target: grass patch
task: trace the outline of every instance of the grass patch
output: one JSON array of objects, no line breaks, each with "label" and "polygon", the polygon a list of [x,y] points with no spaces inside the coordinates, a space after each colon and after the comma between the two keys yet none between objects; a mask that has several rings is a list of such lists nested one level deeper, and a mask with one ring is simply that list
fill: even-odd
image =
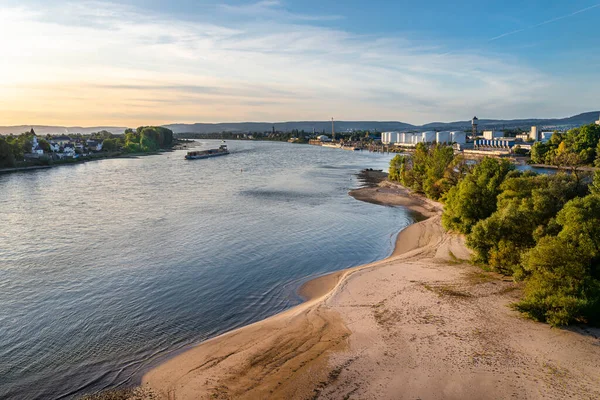
[{"label": "grass patch", "polygon": [[426,283],[421,283],[421,286],[430,291],[435,293],[439,296],[447,296],[459,298],[471,298],[474,296],[467,292],[461,291],[450,285],[430,285]]}]

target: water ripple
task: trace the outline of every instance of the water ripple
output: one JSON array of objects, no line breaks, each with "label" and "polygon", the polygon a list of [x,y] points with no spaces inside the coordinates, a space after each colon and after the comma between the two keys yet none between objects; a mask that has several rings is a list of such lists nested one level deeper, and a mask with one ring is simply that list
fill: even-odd
[{"label": "water ripple", "polygon": [[[365,263],[389,255],[395,233],[413,219],[401,208],[386,208],[358,202],[347,195],[347,191],[359,184],[354,174],[362,168],[384,168],[390,157],[376,154],[339,151],[277,143],[229,142],[232,156],[187,162],[182,151],[155,156],[109,160],[0,176],[0,373],[0,398],[34,399],[69,398],[110,387],[135,384],[148,367],[166,355],[226,331],[267,317],[299,303],[296,289],[308,277]],[[204,148],[219,142],[202,141]]]}]

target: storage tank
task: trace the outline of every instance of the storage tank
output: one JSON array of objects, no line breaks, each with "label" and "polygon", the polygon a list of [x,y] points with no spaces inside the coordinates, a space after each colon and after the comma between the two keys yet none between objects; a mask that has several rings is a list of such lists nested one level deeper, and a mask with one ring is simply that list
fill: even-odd
[{"label": "storage tank", "polygon": [[530,132],[529,137],[531,140],[538,141],[539,139],[538,134],[538,130],[537,126],[532,126]]},{"label": "storage tank", "polygon": [[454,143],[462,144],[466,144],[466,133],[463,131],[452,131],[454,132],[450,132],[451,136],[451,141]]},{"label": "storage tank", "polygon": [[391,142],[395,144],[396,143],[400,143],[401,141],[401,134],[397,132],[392,132],[391,137]]},{"label": "storage tank", "polygon": [[451,133],[448,131],[444,131],[440,132],[437,132],[436,135],[436,142],[440,144],[448,144],[452,143],[451,138]]},{"label": "storage tank", "polygon": [[431,143],[436,141],[436,133],[437,132],[433,131],[422,132],[422,141],[427,143]]},{"label": "storage tank", "polygon": [[413,133],[403,133],[402,136],[402,142],[405,144],[412,144],[414,135]]},{"label": "storage tank", "polygon": [[391,132],[383,132],[382,135],[382,143],[387,144],[391,143],[390,142],[391,136]]},{"label": "storage tank", "polygon": [[411,142],[414,144],[422,143],[423,141],[423,135],[420,133],[416,133],[412,138],[413,141]]}]

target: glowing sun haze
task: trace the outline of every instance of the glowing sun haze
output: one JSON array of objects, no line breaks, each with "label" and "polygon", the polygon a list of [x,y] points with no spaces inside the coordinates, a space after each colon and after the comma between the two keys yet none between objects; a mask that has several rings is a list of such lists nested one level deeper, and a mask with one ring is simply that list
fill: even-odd
[{"label": "glowing sun haze", "polygon": [[[182,122],[324,120],[332,116],[348,120],[399,120],[412,123],[464,119],[476,113],[493,117],[563,116],[592,109],[598,85],[570,75],[556,65],[551,70],[529,60],[522,49],[491,47],[527,33],[504,27],[484,34],[492,42],[474,40],[428,29],[402,32],[400,23],[395,29],[365,30],[352,28],[353,15],[321,14],[295,8],[292,2],[266,1],[255,3],[213,4],[207,13],[190,14],[170,12],[133,3],[125,5],[105,2],[37,2],[26,0],[3,5],[0,10],[0,51],[0,125],[35,124],[75,125],[119,125],[159,124]],[[566,23],[580,16],[576,15],[558,23]],[[393,8],[402,16],[402,5]],[[349,14],[360,12],[358,4]],[[478,48],[466,43],[482,43]],[[578,95],[569,95],[570,91],[579,91]],[[581,15],[597,13],[595,9]]]}]

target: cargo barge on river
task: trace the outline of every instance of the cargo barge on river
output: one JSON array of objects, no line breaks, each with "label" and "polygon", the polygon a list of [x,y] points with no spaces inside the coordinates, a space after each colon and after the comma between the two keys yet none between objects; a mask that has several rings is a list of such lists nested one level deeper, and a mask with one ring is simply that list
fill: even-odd
[{"label": "cargo barge on river", "polygon": [[189,151],[185,157],[186,160],[202,159],[207,158],[221,156],[230,154],[227,148],[227,145],[223,144],[217,149],[212,149],[200,151]]}]

